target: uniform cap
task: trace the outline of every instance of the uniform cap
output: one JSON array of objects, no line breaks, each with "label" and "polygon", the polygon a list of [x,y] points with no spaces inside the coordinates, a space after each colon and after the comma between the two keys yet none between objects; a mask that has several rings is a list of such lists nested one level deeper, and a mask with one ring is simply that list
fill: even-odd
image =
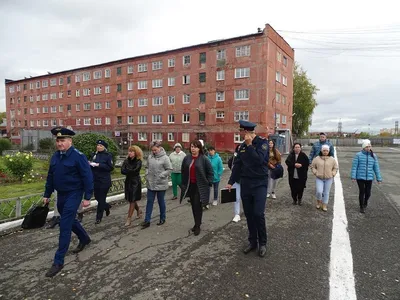
[{"label": "uniform cap", "polygon": [[247,131],[254,131],[254,129],[257,125],[251,122],[243,120],[239,120],[239,122],[240,128],[241,128]]},{"label": "uniform cap", "polygon": [[76,133],[71,130],[64,127],[62,127],[58,126],[60,127],[56,127],[52,129],[51,128],[51,133],[58,139],[66,138],[70,138],[75,135],[75,134]]},{"label": "uniform cap", "polygon": [[108,148],[108,143],[106,141],[102,140],[97,140],[96,144],[98,145],[102,145],[106,148]]}]

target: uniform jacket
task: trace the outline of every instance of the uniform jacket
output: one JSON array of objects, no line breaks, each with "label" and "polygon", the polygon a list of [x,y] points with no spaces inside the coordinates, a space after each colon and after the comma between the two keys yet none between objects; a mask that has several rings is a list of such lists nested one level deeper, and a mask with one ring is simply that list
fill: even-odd
[{"label": "uniform jacket", "polygon": [[379,163],[375,153],[372,158],[371,153],[364,150],[358,152],[353,159],[351,173],[351,178],[361,180],[374,180],[375,176],[377,181],[382,181],[382,176],[381,178]]},{"label": "uniform jacket", "polygon": [[306,181],[308,176],[309,160],[306,154],[302,151],[299,154],[296,161],[295,155],[296,154],[292,151],[288,156],[285,162],[286,163],[289,176],[289,180],[293,179],[295,167],[295,163],[299,163],[302,164],[302,167],[298,168],[297,169],[299,180],[303,180]]},{"label": "uniform jacket", "polygon": [[183,159],[186,157],[186,153],[182,151],[181,151],[178,153],[177,154],[174,150],[169,156],[170,162],[171,160],[172,168],[173,168],[172,173],[181,173],[181,167]]},{"label": "uniform jacket", "polygon": [[332,178],[336,175],[338,168],[337,162],[336,161],[333,157],[329,156],[317,156],[312,162],[312,171],[315,176],[320,179],[328,179]]},{"label": "uniform jacket", "polygon": [[84,192],[84,199],[88,200],[92,197],[93,189],[93,176],[86,156],[72,146],[65,152],[67,153],[61,155],[60,151],[56,151],[53,155],[51,159],[45,187],[44,197],[49,198],[55,189],[59,192],[80,191],[80,190]]},{"label": "uniform jacket", "polygon": [[165,151],[161,146],[160,153],[156,154],[151,153],[148,158],[147,163],[146,169],[147,188],[151,190],[158,191],[163,191],[168,189],[168,179],[172,169],[172,166],[170,160]]},{"label": "uniform jacket", "polygon": [[135,158],[132,159],[128,157],[129,158],[125,159],[121,167],[121,174],[126,175],[125,184],[125,197],[129,202],[136,201],[141,199],[142,191],[142,187],[141,183],[140,172],[142,165],[142,161]]},{"label": "uniform jacket", "polygon": [[334,156],[334,148],[330,141],[329,140],[323,141],[325,142],[318,141],[313,144],[309,157],[309,163],[311,164],[314,158],[318,156],[320,154],[322,146],[326,144],[327,145],[330,147],[329,156],[335,157]]},{"label": "uniform jacket", "polygon": [[[200,200],[203,204],[207,204],[209,202],[210,192],[210,186],[212,185],[214,176],[213,171],[210,160],[204,155],[199,155],[195,162],[196,182],[199,192],[200,196]],[[192,162],[192,155],[188,154],[184,159],[182,163],[182,170],[181,168],[182,178],[181,194],[180,203],[186,197],[189,188],[190,182],[190,166]]]},{"label": "uniform jacket", "polygon": [[219,182],[221,181],[221,177],[223,173],[223,165],[222,160],[218,153],[215,153],[214,156],[209,155],[207,156],[211,163],[213,170],[214,175],[213,178],[213,182]]},{"label": "uniform jacket", "polygon": [[99,166],[95,167],[90,166],[93,174],[94,184],[94,188],[107,188],[111,187],[111,171],[114,169],[112,159],[112,154],[107,151],[103,151],[99,152],[93,153],[92,158],[92,162],[99,163]]},{"label": "uniform jacket", "polygon": [[252,187],[256,187],[262,185],[267,185],[268,172],[269,150],[268,140],[265,139],[258,136],[256,136],[253,140],[251,145],[248,146],[243,142],[240,147],[232,168],[232,172],[228,182],[231,186],[236,182],[241,182],[241,179],[251,179],[252,183]]}]

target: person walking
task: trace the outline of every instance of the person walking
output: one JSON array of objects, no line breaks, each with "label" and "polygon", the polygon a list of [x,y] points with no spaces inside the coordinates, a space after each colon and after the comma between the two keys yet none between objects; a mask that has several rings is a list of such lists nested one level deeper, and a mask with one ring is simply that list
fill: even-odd
[{"label": "person walking", "polygon": [[142,218],[142,211],[139,207],[137,201],[141,200],[142,194],[142,186],[140,173],[142,166],[143,152],[138,146],[134,145],[128,148],[128,157],[124,161],[121,167],[121,174],[126,175],[124,190],[125,192],[125,198],[129,203],[128,217],[126,221],[125,226],[130,226],[131,224],[133,215],[135,210],[137,211],[138,218]]},{"label": "person walking", "polygon": [[316,208],[318,209],[322,207],[322,210],[326,212],[329,200],[329,196],[332,183],[333,183],[333,179],[337,172],[338,168],[337,162],[333,156],[329,156],[330,149],[329,145],[322,145],[320,155],[313,159],[311,167],[313,173],[316,177],[316,193],[317,201]]},{"label": "person walking", "polygon": [[[54,191],[54,207],[53,216],[49,221],[46,226],[46,229],[52,229],[56,226],[60,224],[60,214],[57,208],[57,191]],[[84,214],[83,213],[84,209],[82,203],[82,201],[77,212],[77,218],[79,222],[82,222]]]},{"label": "person walking", "polygon": [[[240,178],[238,178],[239,181],[234,183],[232,186],[236,191],[236,199],[234,207],[234,217],[232,221],[236,223],[240,221],[241,219],[240,215],[241,199],[241,193]],[[238,144],[235,149],[233,156],[228,160],[228,166],[231,171],[235,162],[235,158],[237,157],[240,146],[240,144]]]},{"label": "person walking", "polygon": [[242,137],[244,141],[241,145],[233,167],[232,172],[227,187],[230,190],[235,182],[240,182],[241,187],[241,196],[244,212],[246,217],[249,234],[248,238],[249,244],[243,251],[246,254],[257,249],[258,245],[258,253],[260,257],[266,256],[267,234],[265,215],[266,198],[268,186],[268,170],[269,152],[268,141],[260,136],[256,135],[255,130],[256,124],[241,119],[239,123]]},{"label": "person walking", "polygon": [[90,201],[93,191],[93,177],[86,156],[72,146],[72,136],[76,134],[73,131],[63,127],[56,127],[51,130],[52,134],[56,136],[56,143],[58,151],[54,153],[51,159],[43,197],[43,201],[46,205],[55,189],[57,192],[57,206],[60,213],[60,226],[59,245],[54,258],[54,262],[50,269],[46,272],[46,277],[52,277],[62,270],[64,263],[64,258],[69,246],[71,238],[71,231],[78,235],[79,243],[73,253],[77,253],[83,250],[91,241],[87,233],[75,217],[83,196],[86,201]]},{"label": "person walking", "polygon": [[275,170],[281,163],[281,154],[277,148],[276,150],[275,143],[273,140],[269,140],[268,144],[269,146],[269,157],[268,166],[269,170],[268,183],[268,189],[267,198],[271,197],[272,199],[276,199],[276,196],[275,191],[278,178],[275,178],[274,174],[273,174]]},{"label": "person walking", "polygon": [[180,199],[180,204],[184,198],[189,197],[192,208],[192,211],[195,224],[191,230],[196,236],[200,234],[201,228],[203,209],[203,204],[209,202],[210,192],[210,188],[213,184],[214,174],[210,160],[204,155],[202,143],[198,140],[191,141],[190,149],[191,153],[184,158],[181,169],[182,177],[182,191]]},{"label": "person walking", "polygon": [[302,199],[304,190],[306,185],[308,168],[309,168],[309,160],[306,154],[302,150],[302,145],[299,143],[294,143],[292,150],[288,156],[285,162],[287,166],[288,171],[288,175],[289,185],[291,190],[291,194],[293,201],[293,205],[298,204],[300,207],[302,204]]},{"label": "person walking", "polygon": [[335,157],[334,156],[334,148],[330,141],[326,139],[328,138],[327,137],[326,133],[322,132],[319,135],[319,141],[318,141],[314,143],[310,152],[309,159],[309,161],[310,167],[312,162],[315,157],[319,156],[321,149],[323,145],[328,145],[329,147],[329,156]]},{"label": "person walking", "polygon": [[172,170],[172,165],[160,141],[154,141],[151,146],[151,153],[148,158],[146,167],[147,169],[146,179],[147,183],[147,200],[145,218],[144,222],[141,224],[142,229],[149,228],[153,209],[155,197],[157,197],[160,211],[160,219],[157,225],[163,225],[166,220],[166,211],[165,194],[168,187],[168,182],[169,176]]},{"label": "person walking", "polygon": [[213,175],[214,173],[213,180],[213,200],[212,205],[215,206],[218,204],[219,189],[219,185],[223,171],[223,165],[222,160],[218,153],[216,153],[215,147],[211,146],[208,149],[208,154],[207,156],[211,163],[213,170]]},{"label": "person walking", "polygon": [[111,186],[111,173],[114,168],[112,159],[112,155],[107,149],[109,144],[105,141],[100,139],[96,143],[96,151],[97,152],[93,153],[91,161],[89,162],[93,174],[94,184],[94,196],[98,203],[97,210],[96,219],[95,224],[100,224],[102,220],[104,211],[106,212],[106,216],[110,216],[110,210],[111,206],[106,201],[107,195],[109,190]]},{"label": "person walking", "polygon": [[182,150],[182,147],[180,143],[176,143],[173,148],[174,150],[169,156],[169,158],[171,162],[173,170],[172,171],[171,176],[173,195],[172,200],[176,200],[178,195],[178,188],[181,184],[181,168],[182,162],[186,155]]},{"label": "person walking", "polygon": [[362,146],[362,150],[355,155],[352,162],[351,176],[352,182],[357,182],[359,190],[359,198],[360,212],[364,213],[368,205],[368,201],[371,195],[372,182],[375,178],[379,184],[383,183],[381,174],[377,155],[373,153],[371,145],[371,141],[367,139],[363,141]]}]

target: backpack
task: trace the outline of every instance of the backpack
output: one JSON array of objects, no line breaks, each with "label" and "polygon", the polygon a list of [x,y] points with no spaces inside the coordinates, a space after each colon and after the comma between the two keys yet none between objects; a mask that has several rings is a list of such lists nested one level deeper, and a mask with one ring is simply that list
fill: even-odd
[{"label": "backpack", "polygon": [[34,204],[29,210],[26,215],[22,223],[21,227],[24,229],[31,229],[43,227],[46,221],[46,220],[49,210],[48,204],[41,206]]}]

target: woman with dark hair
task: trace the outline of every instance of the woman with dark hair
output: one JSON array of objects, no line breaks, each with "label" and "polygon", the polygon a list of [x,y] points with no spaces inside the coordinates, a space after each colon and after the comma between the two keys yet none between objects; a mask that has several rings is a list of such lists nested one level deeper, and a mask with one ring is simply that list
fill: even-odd
[{"label": "woman with dark hair", "polygon": [[137,201],[141,200],[142,192],[142,188],[141,181],[140,172],[142,165],[143,152],[139,147],[134,145],[128,148],[128,157],[124,161],[121,167],[121,174],[126,175],[125,184],[125,198],[129,203],[128,217],[126,221],[125,226],[130,226],[132,221],[132,217],[135,210],[136,209],[139,219],[142,215],[142,212],[138,206]]},{"label": "woman with dark hair", "polygon": [[288,172],[288,178],[291,191],[291,195],[293,200],[293,205],[298,204],[300,207],[302,204],[302,198],[307,179],[307,175],[309,164],[309,160],[306,154],[302,150],[302,145],[299,143],[294,143],[291,153],[288,156],[285,162],[287,166]]},{"label": "woman with dark hair", "polygon": [[204,155],[202,143],[198,140],[193,140],[190,146],[191,154],[187,155],[182,162],[182,190],[180,202],[186,197],[190,198],[195,225],[192,229],[195,235],[200,235],[200,228],[202,220],[203,206],[209,203],[210,189],[211,185],[212,187],[214,175],[212,166],[208,158]]},{"label": "woman with dark hair", "polygon": [[274,178],[275,176],[273,175],[274,169],[277,168],[278,163],[280,166],[281,162],[281,154],[277,148],[276,150],[275,143],[272,139],[269,142],[269,158],[268,167],[269,171],[268,188],[267,198],[272,197],[272,199],[276,199],[276,197],[275,190],[278,178]]}]

